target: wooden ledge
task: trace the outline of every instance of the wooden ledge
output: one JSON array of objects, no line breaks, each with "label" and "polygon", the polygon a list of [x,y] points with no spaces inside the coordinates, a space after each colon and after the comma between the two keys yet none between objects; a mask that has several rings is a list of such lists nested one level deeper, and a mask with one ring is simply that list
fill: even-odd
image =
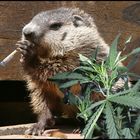
[{"label": "wooden ledge", "polygon": [[[18,125],[6,126],[0,127],[0,139],[62,139],[58,137],[50,137],[49,135],[43,136],[36,136],[28,135],[24,135],[24,131],[30,127],[30,126],[34,124],[33,123],[29,124],[24,124]],[[55,132],[53,131],[59,131],[60,133],[62,132],[67,138],[68,139],[83,139],[83,138],[80,134],[76,134],[72,133],[75,128],[71,126],[54,126],[56,127],[47,130],[45,131],[53,132],[51,131]]]}]

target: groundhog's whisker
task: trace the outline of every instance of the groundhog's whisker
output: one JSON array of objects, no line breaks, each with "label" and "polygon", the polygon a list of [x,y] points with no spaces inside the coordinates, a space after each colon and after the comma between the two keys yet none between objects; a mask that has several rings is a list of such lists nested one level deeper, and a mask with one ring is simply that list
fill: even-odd
[{"label": "groundhog's whisker", "polygon": [[0,62],[0,66],[5,66],[14,56],[14,55],[19,51],[15,50],[11,53],[5,58]]}]

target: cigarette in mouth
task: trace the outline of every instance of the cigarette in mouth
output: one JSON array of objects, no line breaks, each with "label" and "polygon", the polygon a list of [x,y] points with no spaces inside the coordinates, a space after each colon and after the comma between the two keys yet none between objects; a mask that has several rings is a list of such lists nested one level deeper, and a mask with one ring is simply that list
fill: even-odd
[{"label": "cigarette in mouth", "polygon": [[0,66],[5,66],[14,56],[14,55],[19,51],[15,50],[11,53],[4,59],[0,62]]}]

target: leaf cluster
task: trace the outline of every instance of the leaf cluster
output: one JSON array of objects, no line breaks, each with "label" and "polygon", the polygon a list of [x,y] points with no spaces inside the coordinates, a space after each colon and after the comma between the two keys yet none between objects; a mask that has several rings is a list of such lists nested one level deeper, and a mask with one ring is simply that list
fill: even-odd
[{"label": "leaf cluster", "polygon": [[[54,76],[51,80],[57,83],[61,90],[67,89],[68,96],[68,100],[70,104],[75,104],[78,108],[80,113],[77,113],[77,117],[80,117],[84,119],[86,124],[84,129],[82,133],[84,136],[84,138],[96,138],[95,130],[99,131],[101,136],[113,139],[132,138],[140,138],[139,130],[140,132],[140,116],[139,112],[140,106],[140,83],[139,76],[129,72],[129,69],[134,65],[135,61],[132,61],[126,66],[121,65],[121,62],[125,60],[130,56],[135,56],[140,53],[140,48],[135,49],[127,55],[122,56],[122,51],[118,51],[117,48],[120,36],[120,33],[115,39],[111,45],[109,54],[106,59],[100,62],[97,59],[99,49],[97,48],[91,58],[88,58],[79,53],[80,66],[76,68],[71,72],[60,73]],[[76,84],[80,84],[82,88],[80,95],[75,95],[69,91],[71,86]],[[94,100],[90,100],[91,94],[95,94],[93,93],[99,94],[103,97],[105,97],[98,101]],[[138,79],[136,84],[130,86],[129,77],[134,75]],[[116,83],[121,79],[125,84],[118,89],[114,90]],[[132,37],[130,37],[126,40],[125,45],[130,42]]]}]

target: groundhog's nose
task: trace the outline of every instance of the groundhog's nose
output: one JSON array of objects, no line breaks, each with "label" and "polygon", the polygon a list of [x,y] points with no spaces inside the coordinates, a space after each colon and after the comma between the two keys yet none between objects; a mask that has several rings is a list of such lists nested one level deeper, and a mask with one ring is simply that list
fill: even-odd
[{"label": "groundhog's nose", "polygon": [[27,39],[32,40],[34,37],[35,33],[34,32],[30,30],[25,28],[23,31],[23,33],[26,39],[29,40]]},{"label": "groundhog's nose", "polygon": [[23,29],[22,30],[23,35],[24,35],[27,40],[34,41],[34,40],[36,33],[37,28],[38,30],[37,26],[31,23],[30,23],[26,25],[25,25]]}]

